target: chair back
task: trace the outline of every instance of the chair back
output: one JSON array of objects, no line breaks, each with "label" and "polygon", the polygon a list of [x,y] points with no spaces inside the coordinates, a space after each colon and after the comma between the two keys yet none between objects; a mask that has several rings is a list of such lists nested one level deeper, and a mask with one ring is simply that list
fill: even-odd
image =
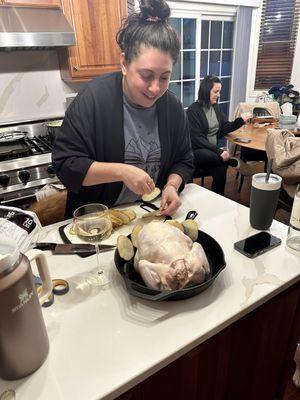
[{"label": "chair back", "polygon": [[259,116],[261,117],[272,116],[277,119],[278,119],[281,113],[280,107],[278,103],[278,102],[256,103],[252,103],[240,102],[235,111],[235,118],[240,117],[242,113],[248,112],[252,113],[254,117],[258,117]]}]

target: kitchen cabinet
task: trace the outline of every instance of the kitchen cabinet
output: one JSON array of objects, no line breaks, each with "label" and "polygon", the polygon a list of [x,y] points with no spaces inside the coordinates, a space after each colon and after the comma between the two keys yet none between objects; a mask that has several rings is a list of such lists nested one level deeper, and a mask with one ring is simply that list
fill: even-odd
[{"label": "kitchen cabinet", "polygon": [[116,399],[117,400],[142,400],[165,399],[181,400],[185,399],[194,400],[242,400],[266,400],[283,399],[288,378],[292,376],[295,366],[293,359],[300,331],[300,287],[298,283],[223,330],[187,353]]},{"label": "kitchen cabinet", "polygon": [[75,32],[77,44],[66,49],[58,49],[62,79],[69,81],[84,81],[105,73],[114,71],[119,69],[119,56],[120,52],[115,39],[116,33],[120,26],[122,20],[127,14],[127,4],[126,0],[63,0],[63,10],[65,15]]},{"label": "kitchen cabinet", "polygon": [[0,0],[0,3],[4,5],[15,6],[38,7],[53,8],[60,8],[61,4],[60,0]]}]

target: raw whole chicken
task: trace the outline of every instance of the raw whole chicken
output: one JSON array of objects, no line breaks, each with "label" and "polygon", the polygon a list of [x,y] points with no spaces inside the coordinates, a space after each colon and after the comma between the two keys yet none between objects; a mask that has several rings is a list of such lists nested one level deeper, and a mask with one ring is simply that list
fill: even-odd
[{"label": "raw whole chicken", "polygon": [[177,290],[185,287],[190,284],[198,284],[204,281],[205,277],[210,271],[209,264],[201,244],[193,241],[179,229],[169,224],[155,221],[145,225],[139,233],[137,239],[137,250],[135,256],[134,263],[135,269],[140,273],[147,287],[159,290]]}]

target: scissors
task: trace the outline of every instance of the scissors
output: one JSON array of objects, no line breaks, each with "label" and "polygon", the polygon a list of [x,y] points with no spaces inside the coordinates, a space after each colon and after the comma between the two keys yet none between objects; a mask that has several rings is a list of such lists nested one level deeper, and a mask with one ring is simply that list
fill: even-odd
[{"label": "scissors", "polygon": [[[53,279],[52,281],[52,285],[53,287],[52,292],[48,298],[42,305],[42,307],[47,307],[51,306],[54,302],[54,295],[63,295],[69,292],[69,284],[66,280],[62,279]],[[40,277],[33,275],[34,277],[35,286],[38,293],[41,289],[42,285],[42,281]]]}]

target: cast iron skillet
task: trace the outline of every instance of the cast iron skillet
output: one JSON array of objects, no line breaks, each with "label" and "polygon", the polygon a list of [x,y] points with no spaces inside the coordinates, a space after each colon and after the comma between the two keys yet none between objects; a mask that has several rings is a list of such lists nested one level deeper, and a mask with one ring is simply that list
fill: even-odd
[{"label": "cast iron skillet", "polygon": [[[115,251],[114,259],[116,267],[124,279],[127,289],[130,294],[140,298],[153,301],[172,300],[180,300],[194,296],[203,291],[210,286],[222,270],[225,268],[226,264],[223,250],[222,249],[215,239],[214,239],[209,235],[201,231],[198,231],[198,235],[197,242],[201,244],[203,247],[210,265],[211,273],[207,276],[205,281],[200,284],[188,287],[175,291],[161,291],[150,288],[145,285],[143,280],[140,275],[135,270],[133,264],[133,260],[127,262],[120,257],[118,250]],[[197,214],[195,211],[190,211],[187,215],[186,219],[194,219]]]}]

